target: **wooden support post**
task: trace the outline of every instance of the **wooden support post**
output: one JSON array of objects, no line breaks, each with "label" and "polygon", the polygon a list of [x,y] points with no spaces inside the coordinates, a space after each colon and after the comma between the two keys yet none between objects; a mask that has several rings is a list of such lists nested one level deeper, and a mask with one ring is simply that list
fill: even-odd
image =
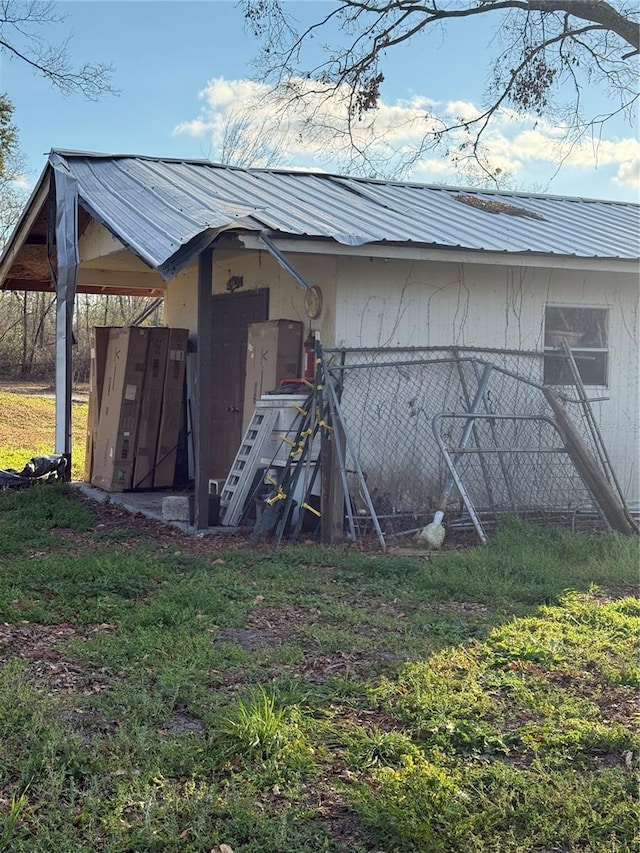
[{"label": "wooden support post", "polygon": [[66,460],[67,465],[64,479],[71,480],[71,416],[72,394],[72,345],[73,335],[72,331],[73,299],[62,298],[58,292],[56,307],[56,369],[55,392],[55,453],[62,455]]},{"label": "wooden support post", "polygon": [[544,387],[544,394],[553,412],[556,424],[572,461],[593,495],[608,522],[613,529],[628,535],[638,534],[638,527],[628,515],[625,508],[611,488],[606,478],[591,455],[553,390],[548,387]]},{"label": "wooden support post", "polygon": [[209,481],[212,470],[212,368],[213,352],[212,329],[213,304],[212,297],[213,275],[213,249],[209,246],[200,253],[198,260],[198,304],[197,327],[197,347],[195,389],[195,483],[194,518],[195,528],[200,531],[209,527]]},{"label": "wooden support post", "polygon": [[[328,433],[321,438],[321,542],[326,545],[332,545],[344,540],[344,509],[345,496],[339,469],[339,462],[338,455],[335,449],[334,433]],[[334,429],[341,429],[337,420],[334,425]]]},{"label": "wooden support post", "polygon": [[76,179],[72,177],[67,166],[58,154],[52,152],[48,161],[53,168],[53,184],[50,184],[46,243],[47,257],[51,263],[54,244],[57,266],[55,278],[56,304],[56,383],[55,406],[55,452],[64,455],[67,464],[65,474],[66,479],[71,479],[71,413],[72,369],[72,322],[75,299],[79,259],[78,254],[78,196]]}]

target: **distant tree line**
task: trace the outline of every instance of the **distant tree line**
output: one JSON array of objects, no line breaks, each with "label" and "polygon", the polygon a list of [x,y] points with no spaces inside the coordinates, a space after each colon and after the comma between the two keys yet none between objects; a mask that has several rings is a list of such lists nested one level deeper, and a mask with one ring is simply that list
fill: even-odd
[{"label": "distant tree line", "polygon": [[[53,384],[55,376],[55,351],[56,339],[55,294],[38,292],[0,291],[0,379],[12,381],[39,381]],[[75,382],[87,382],[89,377],[91,337],[90,332],[93,326],[143,325],[156,325],[162,323],[162,301],[145,297],[123,296],[102,296],[79,294],[76,299],[74,322],[73,369]]]}]

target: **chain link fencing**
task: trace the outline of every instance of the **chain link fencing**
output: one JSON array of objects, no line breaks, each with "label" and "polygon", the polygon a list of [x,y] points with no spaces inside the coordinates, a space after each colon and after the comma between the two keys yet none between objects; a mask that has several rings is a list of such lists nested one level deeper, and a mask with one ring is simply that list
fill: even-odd
[{"label": "chain link fencing", "polygon": [[[326,349],[332,373],[341,386],[341,409],[354,446],[345,463],[349,474],[355,468],[353,454],[357,456],[385,536],[416,530],[430,522],[452,475],[446,456],[458,477],[447,506],[447,524],[462,527],[471,525],[474,511],[485,528],[494,526],[501,514],[566,523],[574,526],[604,527],[597,505],[566,451],[553,420],[553,414],[542,389],[543,353],[450,347],[422,349]],[[596,458],[594,440],[583,409],[570,388],[563,388],[565,409],[592,455]],[[362,531],[368,528],[370,517],[355,480],[350,491]],[[466,415],[472,408],[478,415],[472,422]]]}]

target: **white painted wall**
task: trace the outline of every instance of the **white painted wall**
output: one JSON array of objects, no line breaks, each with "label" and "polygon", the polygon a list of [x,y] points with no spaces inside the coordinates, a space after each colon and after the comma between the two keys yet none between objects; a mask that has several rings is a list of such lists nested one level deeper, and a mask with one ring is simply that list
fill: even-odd
[{"label": "white painted wall", "polygon": [[104,259],[105,256],[118,252],[126,248],[124,244],[120,241],[109,231],[101,224],[92,218],[87,225],[83,233],[79,235],[78,244],[78,250],[80,262],[86,262],[97,258]]},{"label": "white painted wall", "polygon": [[[226,293],[226,282],[232,276],[244,276],[243,290],[269,288],[269,319],[302,320],[306,331],[310,328],[320,331],[322,340],[331,344],[335,339],[336,258],[328,255],[292,255],[291,260],[296,269],[310,285],[319,285],[323,293],[323,307],[321,315],[317,320],[310,321],[306,318],[304,306],[304,291],[292,278],[267,252],[246,250],[240,254],[221,251],[214,252],[214,294]],[[197,265],[193,264],[183,271],[174,279],[168,283],[165,304],[165,315],[168,325],[190,329],[192,336],[196,335],[197,323]]]},{"label": "white painted wall", "polygon": [[197,321],[197,306],[198,300],[197,285],[198,277],[196,262],[180,272],[177,276],[167,283],[164,304],[164,318],[168,327],[189,329],[191,338],[196,339]]},{"label": "white painted wall", "polygon": [[609,307],[609,386],[587,388],[591,397],[608,396],[609,400],[593,406],[620,481],[630,502],[640,502],[638,467],[640,447],[639,418],[639,292],[637,275],[622,273],[506,267],[448,263],[340,257],[337,265],[336,344],[351,347],[412,346],[479,346],[542,351],[545,303],[554,303]]},{"label": "white painted wall", "polygon": [[[244,276],[244,289],[268,287],[270,291],[269,319],[303,320],[306,328],[317,329],[325,346],[369,347],[398,346],[471,346],[542,350],[545,303],[609,307],[610,362],[608,387],[588,389],[591,396],[610,396],[610,400],[594,406],[615,466],[630,501],[640,502],[638,469],[640,445],[639,426],[639,292],[637,275],[621,272],[602,272],[463,263],[290,253],[290,260],[310,284],[320,285],[324,295],[322,316],[311,323],[305,317],[303,291],[266,251],[244,250],[234,252],[219,250],[214,254],[214,293],[224,293],[227,279],[234,274]],[[79,240],[82,267],[118,270],[143,275],[147,269],[99,224],[91,223]],[[169,326],[188,328],[194,338],[197,330],[197,264],[193,264],[166,285],[165,318]]]}]

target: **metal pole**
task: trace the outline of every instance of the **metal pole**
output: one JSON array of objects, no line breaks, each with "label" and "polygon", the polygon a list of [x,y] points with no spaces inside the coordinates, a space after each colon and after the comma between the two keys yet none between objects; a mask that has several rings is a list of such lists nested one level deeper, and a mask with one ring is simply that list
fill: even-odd
[{"label": "metal pole", "polygon": [[[479,460],[484,478],[490,507],[495,514],[496,510],[491,483],[490,471],[484,456],[480,453]],[[464,373],[462,363],[458,360],[457,365],[458,374],[464,397],[466,409],[470,409],[471,400],[468,387]],[[477,427],[474,420],[473,431],[474,441],[479,448],[480,446]],[[454,357],[459,358],[459,353],[455,346],[452,350]],[[475,363],[473,366],[477,381],[478,379],[476,367]],[[486,394],[484,397],[486,408]]]},{"label": "metal pole", "polygon": [[386,544],[384,538],[361,467],[358,460],[350,434],[346,426],[336,394],[335,389],[332,383],[327,383],[330,398],[332,400],[335,413],[344,433],[346,446],[351,454],[353,464],[359,479],[365,501],[369,510],[373,524],[383,551],[386,551]]},{"label": "metal pole", "polygon": [[194,388],[196,399],[195,445],[194,463],[195,471],[195,492],[194,521],[196,530],[208,529],[209,524],[209,479],[212,473],[211,463],[212,455],[211,417],[212,409],[212,358],[213,348],[212,331],[213,309],[212,293],[213,281],[213,248],[208,246],[198,256],[198,303],[196,369]]},{"label": "metal pole", "polygon": [[626,507],[625,498],[609,457],[598,425],[593,414],[583,381],[573,354],[566,341],[562,340],[563,352],[568,359],[581,406],[591,434],[602,469],[610,484],[615,487],[622,503]]},{"label": "metal pole", "polygon": [[[490,374],[492,369],[491,365],[487,364],[480,382],[470,409],[465,415],[470,415],[467,420],[460,440],[459,449],[463,449],[467,444],[473,430],[474,424],[474,417],[484,397]],[[440,524],[444,516],[444,511],[454,486],[458,484],[459,477],[456,472],[455,477],[449,465],[450,474],[445,483],[438,506],[439,507],[434,516],[433,524]],[[453,465],[459,461],[459,456],[456,452]]]},{"label": "metal pole", "polygon": [[259,238],[269,252],[280,265],[284,269],[289,273],[303,290],[307,291],[311,289],[311,285],[297,271],[286,257],[267,235],[266,232],[261,232]]},{"label": "metal pole", "polygon": [[[339,429],[337,429],[338,417],[334,407],[331,395],[329,393],[328,402],[329,410],[333,427],[333,437],[338,458],[338,464],[344,493],[346,510],[349,528],[349,534],[348,538],[352,541],[356,540],[355,524],[354,520],[348,483],[346,475],[346,465],[344,449],[343,450]],[[327,369],[323,357],[323,363],[324,384],[327,389],[331,386],[332,379]]]},{"label": "metal pole", "polygon": [[[507,493],[511,506],[512,511],[517,514],[518,510],[516,501],[513,494],[511,479],[503,457],[500,454],[499,459],[500,465]],[[488,423],[492,438],[496,447],[498,446],[498,442],[496,433],[495,420],[490,419]],[[486,392],[483,396],[484,409],[488,413],[493,413]],[[478,363],[474,363],[473,368],[477,379],[479,379]]]},{"label": "metal pole", "polygon": [[451,482],[450,491],[455,484],[465,505],[478,535],[482,543],[486,545],[487,537],[474,507],[455,466],[456,462],[451,456],[443,441],[439,431],[439,420],[443,415],[436,415],[433,420],[432,424],[433,432],[450,472],[450,476],[448,482]]},{"label": "metal pole", "polygon": [[[64,456],[66,463],[65,479],[71,479],[71,456],[72,452],[71,429],[72,367],[72,325],[78,269],[77,222],[78,201],[77,186],[66,165],[56,153],[50,156],[50,163],[53,169],[53,180],[51,189],[47,235],[47,255],[56,292],[56,384],[55,407],[55,452]],[[55,275],[51,262],[54,234],[57,265]]]}]

